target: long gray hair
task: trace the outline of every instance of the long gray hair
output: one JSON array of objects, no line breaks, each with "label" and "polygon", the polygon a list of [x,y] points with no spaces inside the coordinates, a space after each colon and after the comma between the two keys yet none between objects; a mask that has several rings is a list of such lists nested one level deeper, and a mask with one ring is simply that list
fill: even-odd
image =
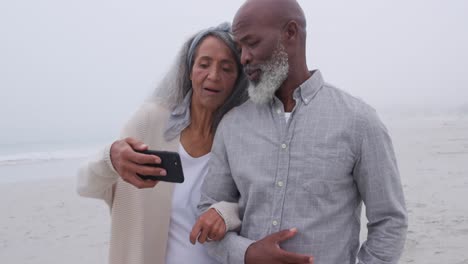
[{"label": "long gray hair", "polygon": [[212,127],[213,131],[215,131],[224,114],[234,107],[239,105],[246,101],[248,97],[247,91],[248,81],[242,69],[239,52],[230,33],[231,28],[229,23],[225,22],[216,27],[208,28],[197,33],[186,41],[179,52],[174,63],[168,72],[158,85],[155,90],[150,100],[158,103],[163,104],[172,110],[181,104],[186,96],[192,88],[190,77],[194,62],[194,57],[198,47],[206,37],[213,36],[223,41],[232,52],[236,61],[238,69],[238,76],[233,91],[222,106],[216,112]]}]

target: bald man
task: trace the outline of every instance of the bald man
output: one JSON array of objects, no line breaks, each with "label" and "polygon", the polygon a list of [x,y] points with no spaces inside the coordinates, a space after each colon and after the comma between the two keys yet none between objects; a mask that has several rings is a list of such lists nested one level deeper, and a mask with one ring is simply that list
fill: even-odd
[{"label": "bald man", "polygon": [[[303,11],[297,2],[292,0],[252,0],[246,2],[236,13],[233,23],[233,34],[241,49],[241,61],[250,81],[249,93],[250,100],[228,113],[219,125],[213,146],[209,175],[205,178],[199,208],[202,213],[217,201],[238,202],[242,224],[239,232],[228,232],[223,240],[206,244],[210,253],[222,263],[301,263],[336,264],[381,264],[397,263],[403,249],[407,228],[407,217],[400,178],[390,137],[373,109],[362,101],[325,82],[319,70],[310,71],[306,64],[306,21]],[[361,208],[363,202],[366,207],[366,215],[369,222],[367,239],[361,246],[359,241]]]}]

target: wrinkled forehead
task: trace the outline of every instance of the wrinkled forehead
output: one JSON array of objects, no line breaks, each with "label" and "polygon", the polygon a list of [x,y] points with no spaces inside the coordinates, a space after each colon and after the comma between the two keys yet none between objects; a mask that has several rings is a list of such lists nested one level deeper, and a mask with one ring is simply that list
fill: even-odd
[{"label": "wrinkled forehead", "polygon": [[265,19],[260,19],[260,17],[254,16],[249,16],[243,15],[245,16],[236,16],[233,22],[232,30],[233,36],[235,41],[238,42],[248,36],[255,36],[263,32],[274,25]]},{"label": "wrinkled forehead", "polygon": [[239,9],[234,18],[232,25],[232,30],[234,38],[237,42],[244,37],[251,34],[255,35],[265,31],[265,30],[275,28],[279,26],[281,19],[282,21],[281,15],[276,8],[271,8],[272,6],[265,3],[252,1],[247,3]]},{"label": "wrinkled forehead", "polygon": [[239,19],[238,21],[234,20],[234,23],[232,29],[233,37],[236,43],[237,43],[243,39],[246,36],[251,34],[251,32],[255,32],[252,27],[255,25],[251,21]]}]

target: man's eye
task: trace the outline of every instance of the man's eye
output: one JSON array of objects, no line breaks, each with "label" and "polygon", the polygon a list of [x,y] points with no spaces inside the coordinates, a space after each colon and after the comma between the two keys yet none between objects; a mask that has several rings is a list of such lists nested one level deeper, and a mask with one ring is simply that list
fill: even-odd
[{"label": "man's eye", "polygon": [[223,71],[228,72],[232,72],[232,68],[223,68]]},{"label": "man's eye", "polygon": [[198,65],[202,68],[206,68],[210,65],[206,64],[200,64]]},{"label": "man's eye", "polygon": [[260,41],[254,41],[246,44],[250,47],[251,47],[251,48],[256,46],[259,42]]}]

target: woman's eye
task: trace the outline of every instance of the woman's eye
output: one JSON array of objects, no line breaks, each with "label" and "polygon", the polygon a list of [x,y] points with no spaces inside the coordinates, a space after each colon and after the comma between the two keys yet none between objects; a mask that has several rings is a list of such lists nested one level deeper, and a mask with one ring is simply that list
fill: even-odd
[{"label": "woman's eye", "polygon": [[202,68],[206,68],[210,65],[206,64],[200,64],[198,65]]},{"label": "woman's eye", "polygon": [[232,72],[232,68],[223,68],[223,71],[228,72]]}]

